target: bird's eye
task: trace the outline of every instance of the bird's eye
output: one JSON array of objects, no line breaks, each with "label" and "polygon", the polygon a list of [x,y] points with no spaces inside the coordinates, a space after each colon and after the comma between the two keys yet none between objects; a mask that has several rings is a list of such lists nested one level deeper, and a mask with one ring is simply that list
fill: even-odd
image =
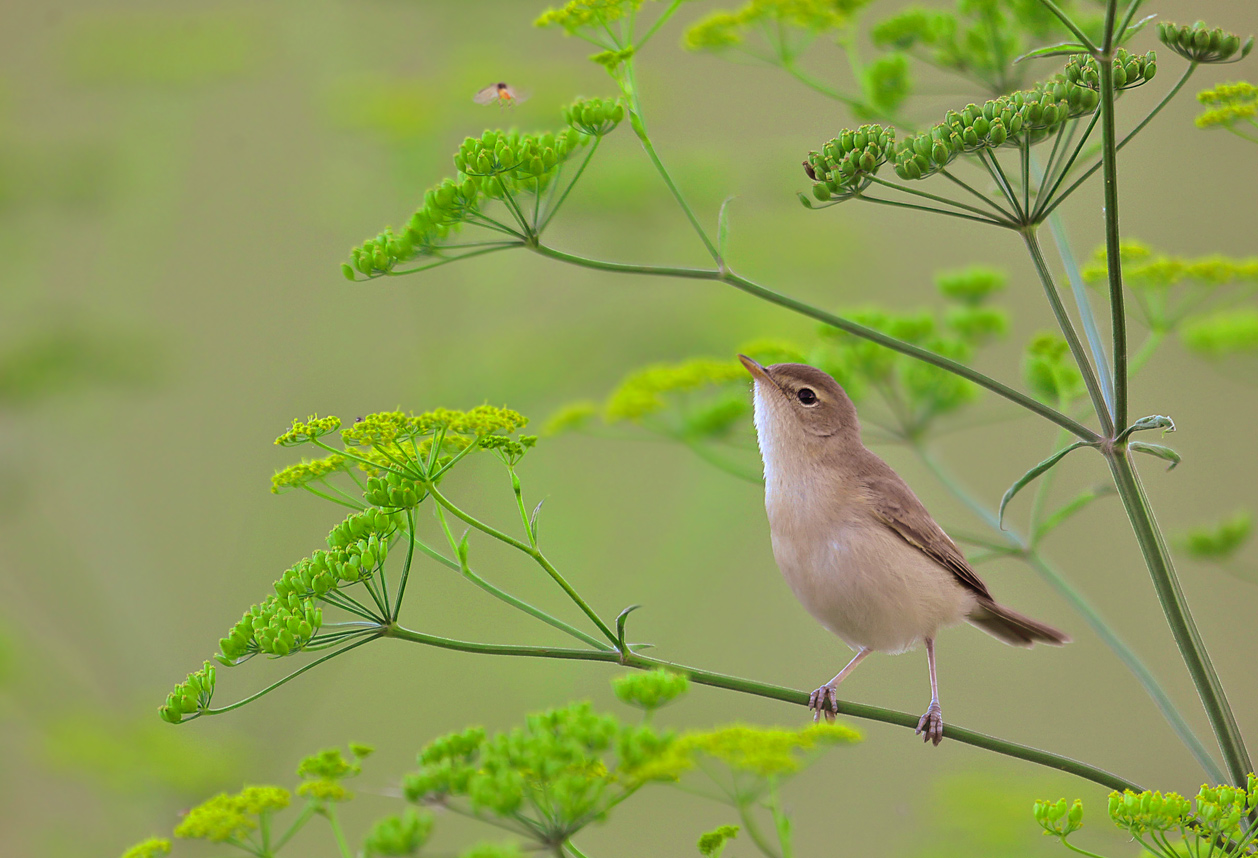
[{"label": "bird's eye", "polygon": [[814,405],[818,402],[818,398],[814,391],[810,388],[805,387],[798,390],[797,397],[800,402],[805,405]]}]

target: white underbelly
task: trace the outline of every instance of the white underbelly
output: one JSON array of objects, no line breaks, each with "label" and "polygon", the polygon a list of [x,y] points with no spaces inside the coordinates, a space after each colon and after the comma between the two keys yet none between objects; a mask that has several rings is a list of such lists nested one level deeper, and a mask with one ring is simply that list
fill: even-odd
[{"label": "white underbelly", "polygon": [[774,527],[773,550],[781,572],[795,595],[814,618],[853,647],[893,653],[909,650],[944,627],[962,622],[975,605],[975,598],[952,574],[885,527],[873,521],[867,526],[847,525],[832,529],[828,537],[817,538],[814,531],[807,539],[791,538]]}]

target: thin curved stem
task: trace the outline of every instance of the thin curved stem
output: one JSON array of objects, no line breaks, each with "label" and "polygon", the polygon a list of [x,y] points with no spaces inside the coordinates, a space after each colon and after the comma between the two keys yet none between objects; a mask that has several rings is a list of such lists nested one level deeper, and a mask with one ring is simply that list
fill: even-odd
[{"label": "thin curved stem", "polygon": [[450,502],[435,486],[429,485],[429,490],[435,500],[457,517],[478,530],[532,557],[562,589],[608,639],[614,647],[618,645],[618,639],[615,634],[538,549],[514,538],[473,517]]},{"label": "thin curved stem", "polygon": [[[1117,145],[1117,150],[1121,150],[1128,143],[1149,123],[1182,88],[1197,68],[1198,63],[1190,63],[1184,73],[1172,88],[1141,122],[1130,131]],[[1090,167],[1060,195],[1054,197],[1040,217],[1045,216],[1050,213],[1063,201],[1099,169],[1103,167],[1103,162],[1099,161]],[[1080,140],[1080,149],[1084,141]],[[1099,113],[1094,115],[1094,120]],[[1064,171],[1061,178],[1065,176]]]},{"label": "thin curved stem", "polygon": [[1051,0],[1039,0],[1043,5],[1059,19],[1062,23],[1079,41],[1089,52],[1095,52],[1097,47],[1066,13]]},{"label": "thin curved stem", "polygon": [[978,216],[926,206],[878,198],[871,197],[862,193],[856,195],[856,199],[878,204],[888,205],[954,217],[995,226],[1010,227],[1010,224],[984,216]]},{"label": "thin curved stem", "polygon": [[262,697],[317,666],[388,633],[388,626],[381,626],[376,630],[362,632],[367,636],[340,649],[312,661],[258,692],[230,705],[215,709],[207,709],[193,717],[183,719],[182,723],[193,720],[204,715],[216,715],[228,712],[242,707]]},{"label": "thin curved stem", "polygon": [[601,142],[602,137],[596,137],[580,166],[552,208],[548,207],[548,211],[537,231],[538,236],[544,231],[563,204],[592,159]]},{"label": "thin curved stem", "polygon": [[543,245],[530,248],[538,254],[575,265],[610,272],[674,277],[723,282],[748,294],[914,358],[960,376],[1013,402],[1066,429],[1081,439],[1094,442],[1100,440],[1101,436],[1072,418],[1024,394],[963,364],[777,292],[727,270],[647,266],[596,260],[571,254]]},{"label": "thin curved stem", "polygon": [[[662,667],[683,674],[696,683],[803,706],[807,705],[810,693],[775,685],[731,676],[645,656],[634,652],[620,653],[532,646],[489,644],[457,640],[405,629],[395,624],[384,629],[381,636],[458,651],[497,655],[595,661],[621,664],[635,669],[648,670]],[[1142,787],[1107,771],[1073,759],[948,724],[946,736],[956,741],[1068,773],[1112,789],[1142,791]],[[839,700],[836,714],[916,729],[920,716],[877,707]]]},{"label": "thin curved stem", "polygon": [[993,200],[968,184],[945,169],[940,171],[940,175],[962,188],[978,199],[982,201],[1004,218],[1010,221],[1014,221],[1014,216],[1012,212],[1001,206]]},{"label": "thin curved stem", "polygon": [[630,124],[641,145],[707,250],[712,259],[720,264],[721,259],[719,251],[706,232],[658,155],[647,131],[637,87],[634,61],[631,56],[625,63],[626,76],[623,88],[629,101],[629,114]]},{"label": "thin curved stem", "polygon": [[[913,189],[906,186],[880,179],[875,176],[870,176],[871,181],[885,187],[956,207],[979,215],[986,219],[992,219],[991,214],[985,210],[944,197]],[[1013,222],[1007,222],[1003,225],[1010,226]]]}]

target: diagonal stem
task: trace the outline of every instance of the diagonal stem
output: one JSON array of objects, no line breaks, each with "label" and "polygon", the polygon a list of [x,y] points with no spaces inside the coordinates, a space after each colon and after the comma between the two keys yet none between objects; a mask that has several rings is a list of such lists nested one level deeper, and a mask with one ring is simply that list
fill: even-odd
[{"label": "diagonal stem", "polygon": [[[612,653],[592,650],[481,643],[457,640],[406,629],[394,624],[384,629],[383,636],[452,650],[482,654],[594,661],[621,664],[635,669],[652,670],[660,667],[685,675],[695,683],[763,697],[806,707],[809,699],[808,692],[709,671],[635,653]],[[1138,785],[1102,769],[1056,754],[994,737],[950,724],[946,735],[952,740],[1069,773],[1111,789],[1142,791]],[[915,729],[920,716],[883,708],[840,700],[837,704],[837,714]]]},{"label": "diagonal stem", "polygon": [[728,270],[648,266],[592,259],[571,254],[543,245],[529,248],[541,255],[571,264],[609,272],[675,277],[723,282],[753,296],[917,359],[962,377],[1011,401],[1066,429],[1079,438],[1092,442],[1101,440],[1101,436],[1077,421],[1033,398],[963,364],[772,290]]}]

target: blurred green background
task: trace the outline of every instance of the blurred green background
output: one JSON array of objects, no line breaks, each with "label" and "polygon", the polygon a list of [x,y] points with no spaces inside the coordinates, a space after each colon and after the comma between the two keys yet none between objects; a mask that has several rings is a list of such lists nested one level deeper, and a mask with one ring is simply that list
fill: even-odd
[{"label": "blurred green background", "polygon": [[[348,816],[355,842],[369,820],[398,809],[389,793],[427,739],[473,722],[506,728],[529,711],[583,697],[613,708],[605,666],[473,657],[390,642],[368,646],[244,710],[175,728],[157,721],[156,705],[284,568],[314,548],[342,513],[306,495],[270,495],[268,475],[296,458],[270,442],[297,415],[506,403],[540,420],[566,400],[602,396],[630,367],[700,354],[726,356],[752,336],[811,337],[813,325],[719,285],[599,275],[511,252],[410,277],[350,286],[337,270],[349,247],[386,224],[403,222],[463,137],[496,124],[557,128],[562,103],[615,91],[582,42],[531,27],[541,5],[515,0],[102,4],[7,3],[0,35],[0,351],[25,369],[2,379],[0,442],[0,856],[109,855],[175,824],[180,810],[242,782],[290,784],[300,756],[350,739],[377,745]],[[1014,236],[865,205],[809,213],[796,202],[802,156],[851,120],[781,74],[680,51],[680,29],[716,6],[690,5],[640,59],[641,82],[657,145],[708,223],[731,194],[731,258],[743,273],[823,306],[933,306],[932,271],[981,261],[1009,268],[1015,336],[985,354],[983,370],[1012,379],[1022,342],[1052,322]],[[759,489],[714,471],[680,447],[567,436],[544,442],[522,467],[526,493],[546,500],[541,533],[551,557],[605,616],[638,602],[634,633],[666,658],[806,689],[831,677],[849,653],[799,608],[773,566]],[[924,856],[1052,854],[1029,815],[1033,797],[1082,796],[1089,804],[1089,843],[1132,855],[1103,818],[1102,789],[951,742],[933,750],[903,730],[870,723],[864,744],[834,750],[787,791],[801,854]],[[1087,760],[1149,786],[1192,793],[1203,777],[1136,683],[1066,605],[1018,562],[983,567],[1000,600],[1070,631],[1073,646],[1019,651],[963,628],[940,641],[941,698],[949,721]],[[1254,73],[1254,59],[1234,69],[1205,69],[1122,158],[1124,230],[1170,253],[1253,255],[1258,153],[1242,140],[1193,128],[1196,89]],[[1249,442],[1255,408],[1253,364],[1207,365],[1170,344],[1135,384],[1133,412],[1173,414],[1185,465],[1168,475],[1151,459],[1143,467],[1163,525],[1172,533],[1250,501],[1258,470]],[[625,128],[608,139],[550,236],[558,247],[628,261],[699,265],[703,252]],[[1151,665],[1203,737],[1209,733],[1117,502],[1106,501],[1056,534],[1049,553]],[[1254,584],[1184,562],[1183,581],[1243,729],[1258,744]],[[731,819],[723,808],[651,788],[581,840],[591,855],[692,854],[697,833]],[[407,624],[451,636],[524,643],[554,639],[439,568],[426,567]],[[1022,417],[941,438],[941,453],[989,503],[1051,446],[1053,431]],[[918,712],[929,699],[923,655],[873,658],[843,686],[847,698]],[[802,725],[805,713],[783,705],[700,687],[662,717],[679,726],[729,722]],[[1247,3],[1159,3],[1148,10],[1252,32],[1258,15]],[[946,526],[974,523],[904,451],[883,449]],[[1101,242],[1097,181],[1063,208],[1078,255]],[[554,591],[514,557],[493,553],[493,579],[563,611]],[[452,488],[471,508],[509,515],[505,485],[476,483],[474,466]],[[473,105],[470,94],[498,79],[532,92],[513,112]],[[218,703],[256,691],[277,665],[220,672]],[[978,95],[935,82],[911,110],[924,119]],[[1098,459],[1074,456],[1058,479],[1061,498],[1104,476]],[[449,850],[492,832],[443,817],[436,841]],[[1140,116],[1164,90],[1161,82],[1122,99],[1120,120]],[[844,80],[840,59],[821,50],[816,70]],[[309,838],[303,855],[333,855],[331,839]],[[983,413],[1013,417],[1013,408],[987,401]]]}]

